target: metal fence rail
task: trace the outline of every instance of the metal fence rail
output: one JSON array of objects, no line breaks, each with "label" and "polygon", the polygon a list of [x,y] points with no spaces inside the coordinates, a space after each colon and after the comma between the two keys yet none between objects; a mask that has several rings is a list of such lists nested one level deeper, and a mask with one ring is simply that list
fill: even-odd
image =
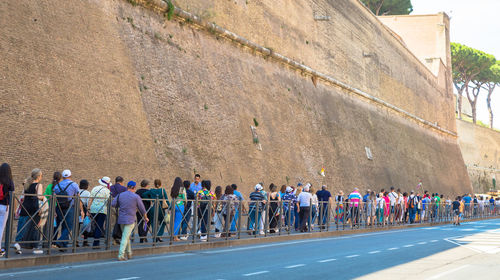
[{"label": "metal fence rail", "polygon": [[[264,237],[271,235],[288,235],[309,232],[338,231],[365,228],[380,228],[420,223],[453,222],[454,216],[451,205],[445,202],[419,203],[413,209],[409,209],[403,204],[391,204],[384,201],[379,203],[319,202],[308,207],[299,207],[295,201],[270,200],[259,201],[209,200],[184,200],[174,199],[163,203],[161,199],[142,199],[150,222],[146,223],[142,215],[137,214],[137,220],[131,236],[133,246],[157,246],[161,244],[193,243],[206,241]],[[93,214],[83,202],[87,199],[76,196],[60,196],[54,194],[50,196],[30,195],[26,194],[23,198],[35,196],[38,200],[38,209],[27,209],[23,206],[21,196],[11,193],[10,202],[9,217],[4,238],[7,259],[15,252],[15,243],[25,249],[33,249],[50,256],[54,251],[71,252],[91,249],[108,250],[121,241],[113,239],[112,233],[116,220],[116,209],[111,206],[111,200],[97,197],[92,199],[100,202],[101,208]],[[498,205],[483,200],[478,203],[465,204],[462,220],[499,216],[500,212]],[[72,203],[66,210],[56,202],[63,197],[71,199]]]}]

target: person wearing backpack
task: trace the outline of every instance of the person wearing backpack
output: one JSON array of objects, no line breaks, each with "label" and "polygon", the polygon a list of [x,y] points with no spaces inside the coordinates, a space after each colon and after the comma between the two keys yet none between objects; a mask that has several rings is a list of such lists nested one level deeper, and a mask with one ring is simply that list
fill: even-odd
[{"label": "person wearing backpack", "polygon": [[1,240],[4,232],[6,223],[8,218],[9,208],[9,199],[10,201],[9,193],[14,191],[14,186],[11,169],[9,164],[3,163],[0,167],[0,257],[4,256],[5,250],[1,248],[2,244]]},{"label": "person wearing backpack", "polygon": [[[209,209],[210,211],[209,205],[211,201],[216,199],[215,195],[210,191],[211,187],[211,180],[202,180],[202,190],[198,191],[196,195],[198,199],[199,203],[198,212],[198,222],[199,220],[201,234],[200,239],[202,241],[207,241],[207,234],[210,229],[210,223],[209,214],[210,216]],[[213,206],[211,211],[213,212]]]},{"label": "person wearing backpack", "polygon": [[414,193],[414,191],[412,190],[408,199],[408,208],[410,224],[413,224],[415,221],[415,217],[417,208],[418,200]]},{"label": "person wearing backpack", "polygon": [[[57,203],[56,208],[56,214],[57,224],[61,229],[61,235],[58,240],[59,241],[54,243],[54,247],[63,248],[67,247],[69,239],[69,234],[73,227],[74,215],[74,198],[72,197],[79,195],[79,189],[78,184],[72,181],[71,178],[72,175],[70,170],[64,170],[62,173],[63,180],[55,185],[53,187],[53,191],[56,196]],[[84,216],[83,210],[81,215]]]},{"label": "person wearing backpack", "polygon": [[[148,190],[141,195],[142,198],[147,199],[151,202],[150,207],[147,211],[147,215],[149,218],[151,228],[154,228],[157,223],[157,236],[155,242],[163,242],[162,237],[164,235],[165,227],[170,225],[169,218],[165,223],[165,217],[168,217],[168,212],[166,213],[164,211],[169,211],[170,203],[167,194],[165,190],[162,186],[161,180],[154,180],[154,188]],[[157,220],[154,219],[156,211],[158,211]],[[156,201],[158,201],[158,205],[154,205]]]}]

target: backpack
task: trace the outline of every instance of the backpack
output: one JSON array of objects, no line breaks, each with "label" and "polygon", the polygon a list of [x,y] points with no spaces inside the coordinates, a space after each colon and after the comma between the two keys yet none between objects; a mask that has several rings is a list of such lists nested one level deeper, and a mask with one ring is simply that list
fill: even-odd
[{"label": "backpack", "polygon": [[6,197],[6,196],[3,190],[4,189],[4,185],[2,184],[0,184],[0,200],[4,200]]},{"label": "backpack", "polygon": [[415,197],[411,198],[409,198],[408,208],[413,208],[411,209],[415,208]]},{"label": "backpack", "polygon": [[68,196],[67,190],[71,184],[75,183],[73,182],[71,182],[63,189],[62,190],[58,182],[58,184],[57,184],[59,191],[59,192],[54,191],[56,195],[65,196],[63,197],[57,197],[57,203],[63,211],[64,210],[70,208],[71,198],[66,196]]}]

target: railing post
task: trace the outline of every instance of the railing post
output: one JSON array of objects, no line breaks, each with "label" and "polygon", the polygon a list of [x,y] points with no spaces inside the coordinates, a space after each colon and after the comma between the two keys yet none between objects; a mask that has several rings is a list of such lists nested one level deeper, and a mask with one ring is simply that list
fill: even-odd
[{"label": "railing post", "polygon": [[196,194],[195,199],[195,203],[193,209],[193,214],[192,212],[193,217],[192,234],[192,243],[195,243],[198,230],[198,197]]},{"label": "railing post", "polygon": [[253,228],[255,235],[254,233],[254,238],[256,238],[259,233],[260,229],[259,230],[260,222],[260,218],[258,214],[260,209],[260,202],[256,200],[254,209],[255,213],[254,214],[255,216]]},{"label": "railing post", "polygon": [[[172,246],[175,233],[175,213],[177,209],[176,200],[178,199],[173,197],[172,202],[170,209],[167,208],[166,211],[170,211],[170,218],[169,222],[170,226],[170,239],[169,244]],[[160,207],[161,211],[163,211],[163,209],[164,208]],[[166,214],[167,213],[163,214],[166,215]],[[178,225],[181,226],[181,224]]]},{"label": "railing post", "polygon": [[263,219],[264,225],[264,236],[267,237],[267,235],[269,228],[269,223],[270,221],[269,216],[270,200],[267,200],[265,211],[265,218]]},{"label": "railing post", "polygon": [[[159,224],[158,217],[159,209],[162,207],[159,207],[159,199],[155,197],[154,204],[153,222],[153,246],[156,246],[158,236],[158,229],[160,225]],[[164,224],[164,221],[160,221],[163,222]]]},{"label": "railing post", "polygon": [[230,200],[226,200],[222,201],[223,205],[222,209],[226,211],[225,219],[224,224],[225,240],[228,240],[229,236],[229,233],[232,222],[231,216],[232,217],[235,213],[233,214],[231,210],[232,210],[232,201]]},{"label": "railing post", "polygon": [[312,210],[313,206],[312,203],[312,199],[310,199],[310,203],[307,220],[308,232],[311,232],[312,226],[311,224],[312,220]]},{"label": "railing post", "polygon": [[5,247],[5,258],[9,258],[10,254],[9,254],[12,235],[12,230],[14,222],[14,214],[15,210],[13,209],[16,209],[14,203],[15,199],[14,198],[15,195],[13,191],[9,191],[9,204],[7,216],[7,229],[6,231],[4,247]]},{"label": "railing post", "polygon": [[206,220],[204,219],[207,224],[206,224],[205,228],[207,232],[206,235],[207,244],[208,243],[210,239],[210,236],[211,224],[213,217],[212,212],[212,208],[213,200],[210,200],[208,204],[208,220]]},{"label": "railing post", "polygon": [[240,239],[241,233],[241,223],[242,211],[242,207],[243,201],[240,201],[238,205],[238,221],[237,219],[238,233],[237,238]]},{"label": "railing post", "polygon": [[111,218],[112,212],[111,214],[112,203],[112,199],[114,199],[110,196],[106,201],[107,205],[106,225],[105,245],[105,250],[109,250],[111,246],[111,240],[112,230],[110,222],[111,222]]},{"label": "railing post", "polygon": [[48,221],[47,224],[48,230],[47,251],[47,255],[50,255],[54,234],[54,230],[55,210],[56,209],[55,204],[56,204],[55,195],[53,191],[49,199],[50,202],[49,205]]},{"label": "railing post", "polygon": [[279,210],[278,231],[278,235],[282,235],[281,234],[283,223],[283,217],[284,219],[283,212],[283,200],[280,199],[279,202]]},{"label": "railing post", "polygon": [[73,199],[73,205],[74,209],[73,222],[74,220],[73,226],[72,233],[73,231],[72,238],[73,236],[72,245],[72,249],[73,253],[76,253],[76,248],[78,240],[79,234],[79,222],[80,210],[79,212],[80,206],[80,199],[79,195],[76,195]]},{"label": "railing post", "polygon": [[326,208],[327,206],[326,213],[326,222],[325,220],[326,225],[326,229],[327,233],[329,231],[329,227],[331,220],[331,214],[330,216],[331,207],[330,200],[327,200]]}]

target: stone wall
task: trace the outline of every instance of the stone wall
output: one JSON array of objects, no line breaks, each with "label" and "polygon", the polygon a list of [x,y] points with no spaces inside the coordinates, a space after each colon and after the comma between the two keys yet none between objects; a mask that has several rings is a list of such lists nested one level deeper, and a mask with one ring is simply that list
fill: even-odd
[{"label": "stone wall", "polygon": [[[0,139],[9,148],[0,151],[0,160],[13,163],[17,179],[35,166],[50,170],[71,167],[78,178],[122,175],[135,180],[161,178],[169,185],[176,175],[188,180],[197,171],[217,185],[236,183],[247,193],[256,182],[284,184],[310,180],[315,186],[325,182],[333,190],[351,190],[353,186],[376,189],[393,185],[409,191],[421,178],[427,190],[449,193],[458,193],[470,190],[470,184],[456,139],[409,121],[388,109],[366,102],[346,90],[320,81],[314,82],[310,77],[182,20],[166,21],[163,15],[122,0],[98,1],[23,1],[0,2],[0,24],[8,27],[0,29],[0,60],[4,61],[0,83],[1,119],[7,125]],[[281,3],[243,1],[183,1],[182,6],[247,37],[385,100],[421,117],[453,131],[455,125],[448,122],[448,94],[439,88],[436,77],[423,65],[372,15],[356,1],[340,1],[335,5],[325,1],[294,0]],[[326,23],[314,21],[313,14],[318,8],[335,19]],[[259,124],[256,129],[259,141],[255,144],[250,126],[255,118]],[[373,160],[366,159],[365,146],[372,150]],[[323,166],[327,172],[324,178],[317,173]]]},{"label": "stone wall", "polygon": [[[475,192],[480,193],[485,193],[493,188],[492,178],[500,179],[500,132],[473,124],[465,121],[457,120],[457,126],[459,134],[459,143],[469,174]],[[496,190],[500,189],[497,183]]]}]

